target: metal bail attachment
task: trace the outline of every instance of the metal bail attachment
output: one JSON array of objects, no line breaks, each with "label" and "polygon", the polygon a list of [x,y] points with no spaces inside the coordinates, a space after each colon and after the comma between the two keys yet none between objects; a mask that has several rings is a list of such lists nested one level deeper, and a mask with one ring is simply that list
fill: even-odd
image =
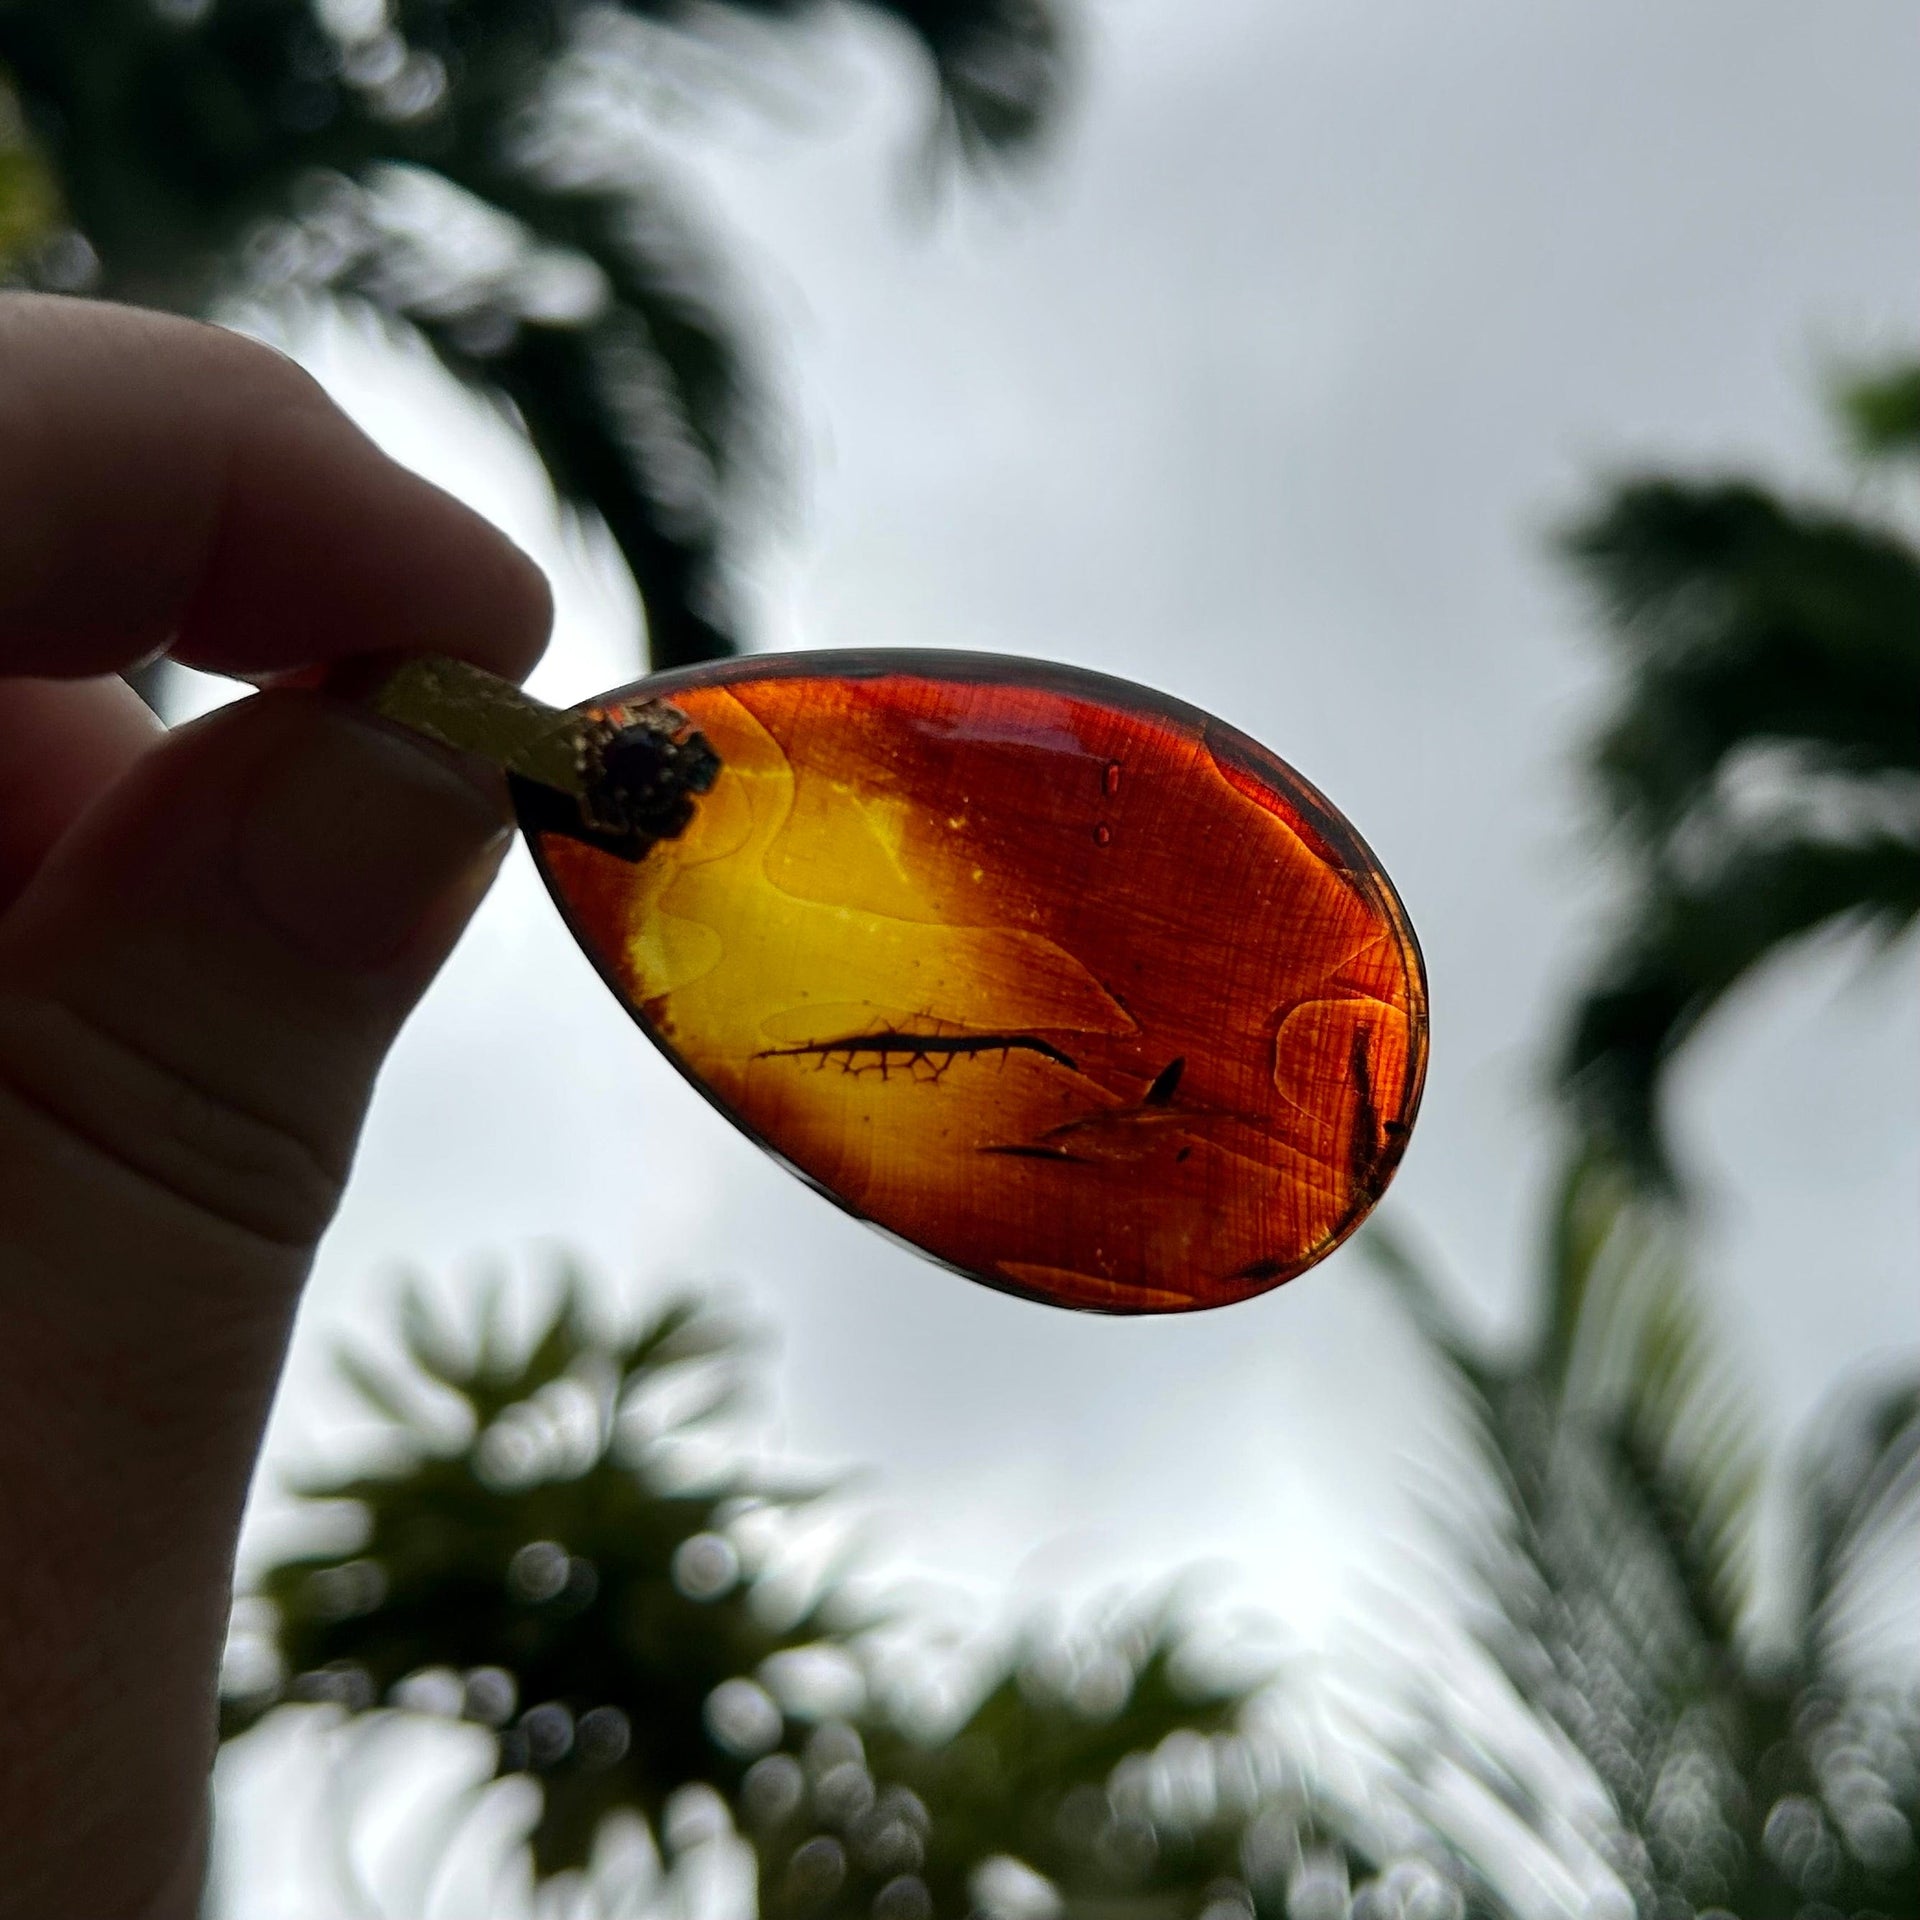
[{"label": "metal bail attachment", "polygon": [[719,757],[683,713],[663,701],[642,699],[595,714],[553,708],[533,699],[512,682],[457,659],[422,655],[379,671],[364,688],[334,687],[358,696],[375,715],[455,750],[470,753],[501,767],[512,780],[524,829],[564,834],[636,863],[657,843],[678,837],[693,818],[696,798],[712,788],[722,768]]}]

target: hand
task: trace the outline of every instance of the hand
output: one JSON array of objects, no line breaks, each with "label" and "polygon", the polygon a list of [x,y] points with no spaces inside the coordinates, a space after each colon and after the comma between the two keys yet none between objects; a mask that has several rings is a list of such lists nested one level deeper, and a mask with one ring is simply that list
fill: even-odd
[{"label": "hand", "polygon": [[353,653],[447,651],[517,676],[537,658],[550,614],[533,564],[467,510],[383,458],[294,366],[265,348],[211,328],[97,304],[0,297],[0,1917],[185,1920],[199,1905],[220,1654],[238,1520],[299,1291],[339,1194],[380,1059],[490,881],[510,828],[505,791],[312,692],[269,689],[169,736],[113,674],[163,649],[191,665],[283,683]]}]

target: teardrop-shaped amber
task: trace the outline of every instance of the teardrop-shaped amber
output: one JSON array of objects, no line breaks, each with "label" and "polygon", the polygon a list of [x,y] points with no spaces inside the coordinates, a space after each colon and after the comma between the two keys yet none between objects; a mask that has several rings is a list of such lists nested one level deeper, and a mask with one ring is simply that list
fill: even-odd
[{"label": "teardrop-shaped amber", "polygon": [[722,771],[685,832],[634,863],[529,824],[541,868],[575,935],[650,1037],[722,1112],[811,1183],[855,1214],[986,1284],[1065,1306],[1121,1313],[1180,1311],[1232,1302],[1282,1283],[1333,1250],[1380,1197],[1400,1157],[1418,1104],[1426,1053],[1426,987],[1416,942],[1392,886],[1349,823],[1287,765],[1220,721],[1134,686],[1070,669],[975,656],[860,653],[746,658],[660,676],[588,704],[603,716],[634,700],[669,699],[718,751]]}]

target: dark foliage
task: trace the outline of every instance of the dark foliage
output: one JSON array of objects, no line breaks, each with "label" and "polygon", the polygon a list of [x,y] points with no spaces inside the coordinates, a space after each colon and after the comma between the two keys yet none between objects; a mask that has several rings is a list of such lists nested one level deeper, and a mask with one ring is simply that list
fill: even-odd
[{"label": "dark foliage", "polygon": [[1373,1248],[1423,1328],[1467,1425],[1488,1504],[1466,1547],[1480,1643],[1515,1709],[1553,1731],[1605,1792],[1598,1811],[1580,1819],[1567,1768],[1528,1759],[1465,1694],[1436,1679],[1423,1699],[1419,1730],[1396,1754],[1410,1799],[1445,1829],[1460,1820],[1460,1784],[1578,1870],[1597,1866],[1623,1881],[1642,1917],[1708,1911],[1766,1920],[1816,1913],[1890,1916],[1911,1912],[1920,1886],[1920,1687],[1897,1633],[1920,1520],[1920,1383],[1910,1379],[1847,1395],[1793,1468],[1795,1561],[1806,1577],[1781,1623],[1760,1626],[1753,1531],[1760,1454],[1737,1383],[1727,1377],[1682,1261],[1678,1218],[1601,1161],[1577,1167],[1563,1192],[1547,1268],[1546,1326],[1530,1349],[1513,1360],[1492,1360],[1459,1332],[1422,1264],[1378,1235]]},{"label": "dark foliage", "polygon": [[[523,425],[564,502],[602,516],[633,572],[647,616],[652,663],[665,667],[730,651],[736,641],[720,575],[730,507],[757,445],[762,400],[722,270],[678,207],[643,136],[649,68],[677,43],[710,41],[728,18],[762,27],[762,56],[822,10],[813,0],[733,0],[708,8],[670,0],[408,0],[317,8],[301,0],[15,0],[0,8],[0,271],[23,283],[202,314],[220,300],[313,293],[368,302],[392,323],[418,329],[455,376],[501,401]],[[1064,35],[1046,0],[868,0],[922,48],[937,84],[938,126],[962,155],[1010,154],[1033,144],[1061,94]]]},{"label": "dark foliage", "polygon": [[[703,1783],[723,1793],[761,1858],[761,1910],[770,1916],[932,1912],[965,1913],[981,1862],[1013,1851],[1056,1882],[1076,1912],[1187,1920],[1238,1873],[1241,1832],[1256,1795],[1252,1761],[1230,1734],[1245,1692],[1182,1681],[1175,1623],[1161,1616],[1115,1623],[1074,1659],[1039,1660],[1031,1646],[989,1657],[958,1725],[920,1728],[864,1680],[863,1621],[832,1578],[797,1591],[766,1542],[769,1526],[818,1493],[739,1466],[689,1471],[688,1448],[735,1403],[742,1352],[738,1331],[693,1305],[676,1305],[625,1338],[591,1333],[572,1292],[529,1346],[515,1346],[493,1325],[468,1343],[410,1298],[403,1370],[349,1356],[347,1376],[389,1427],[390,1464],[305,1488],[315,1500],[350,1503],[365,1524],[351,1548],[292,1558],[267,1577],[283,1679],[225,1706],[230,1738],[285,1701],[329,1701],[358,1714],[399,1708],[455,1714],[493,1729],[499,1771],[531,1773],[543,1791],[532,1851],[542,1877],[585,1865],[605,1814],[631,1808],[660,1830],[676,1792]],[[1174,1740],[1208,1784],[1179,1820],[1157,1817],[1150,1757]],[[808,1661],[854,1678],[856,1699],[829,1716],[804,1704]]]},{"label": "dark foliage", "polygon": [[1920,458],[1920,364],[1895,363],[1876,373],[1862,374],[1841,384],[1836,394],[1836,408],[1858,454],[1865,458]]},{"label": "dark foliage", "polygon": [[[1589,754],[1599,808],[1625,855],[1628,884],[1616,931],[1573,1020],[1558,1071],[1592,1138],[1658,1179],[1672,1170],[1655,1098],[1662,1065],[1724,998],[1773,954],[1820,928],[1862,925],[1893,938],[1920,910],[1920,552],[1891,521],[1785,502],[1751,482],[1641,478],[1622,485],[1565,537],[1565,552],[1591,591],[1623,671],[1623,694]],[[1841,405],[1859,446],[1882,456],[1916,444],[1920,370],[1907,369],[1849,388]]]},{"label": "dark foliage", "polygon": [[[1756,1445],[1682,1264],[1677,1216],[1601,1162],[1568,1179],[1549,1248],[1541,1330],[1522,1356],[1491,1360],[1460,1333],[1420,1264],[1379,1234],[1372,1243],[1452,1389],[1470,1445],[1477,1505],[1447,1514],[1471,1577],[1478,1641],[1510,1704],[1496,1712],[1445,1663],[1430,1670],[1388,1776],[1402,1811],[1329,1798],[1242,1720],[1248,1688],[1193,1685],[1165,1614],[1114,1622],[1071,1648],[1029,1642],[986,1656],[965,1709],[927,1725],[879,1682],[867,1638],[881,1619],[851,1609],[835,1577],[794,1588],[764,1526],[819,1493],[737,1465],[691,1469],[689,1444],[735,1400],[739,1335],[704,1311],[679,1305],[623,1339],[593,1334],[568,1304],[523,1348],[492,1332],[469,1347],[410,1303],[404,1372],[353,1359],[348,1373],[391,1426],[391,1464],[307,1488],[364,1516],[358,1542],[284,1563],[268,1577],[286,1679],[227,1708],[230,1737],[285,1700],[330,1700],[358,1714],[453,1712],[491,1728],[499,1772],[528,1772],[543,1790],[532,1846],[540,1875],[583,1866],[608,1812],[641,1811],[661,1831],[682,1788],[718,1787],[759,1860],[760,1910],[774,1920],[979,1912],[982,1865],[1011,1860],[1042,1879],[1068,1920],[1275,1920],[1305,1911],[1389,1920],[1520,1914],[1517,1835],[1628,1887],[1641,1914],[1720,1909],[1751,1920],[1906,1912],[1920,1815],[1920,1696],[1898,1637],[1900,1590],[1920,1516],[1920,1386],[1908,1380],[1848,1396],[1794,1471],[1801,1589],[1770,1639],[1754,1636]],[[806,1701],[810,1660],[857,1682],[832,1709]],[[1514,1734],[1527,1721],[1553,1728],[1567,1758],[1547,1767]]]},{"label": "dark foliage", "polygon": [[[395,1375],[362,1357],[342,1361],[361,1393],[393,1422],[397,1467],[307,1489],[319,1499],[352,1502],[366,1518],[366,1538],[351,1554],[323,1553],[278,1566],[263,1589],[275,1606],[292,1696],[367,1708],[426,1671],[449,1668],[464,1677],[459,1711],[498,1730],[501,1770],[532,1770],[545,1786],[545,1811],[533,1843],[543,1873],[582,1862],[606,1810],[629,1805],[656,1823],[675,1789],[696,1778],[735,1788],[745,1767],[709,1730],[707,1700],[719,1679],[752,1672],[773,1653],[817,1641],[823,1628],[813,1607],[768,1608],[733,1542],[746,1516],[797,1497],[734,1473],[692,1489],[673,1486],[662,1460],[727,1403],[737,1331],[691,1305],[673,1306],[626,1340],[597,1340],[583,1331],[570,1301],[526,1351],[514,1351],[495,1329],[470,1354],[413,1299],[405,1316],[413,1374]],[[228,1732],[243,1730],[276,1696],[229,1701]]]}]

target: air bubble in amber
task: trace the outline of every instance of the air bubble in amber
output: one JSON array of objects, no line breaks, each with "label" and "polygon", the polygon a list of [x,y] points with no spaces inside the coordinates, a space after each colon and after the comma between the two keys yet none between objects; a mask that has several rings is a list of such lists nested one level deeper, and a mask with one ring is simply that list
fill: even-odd
[{"label": "air bubble in amber", "polygon": [[1393,888],[1348,822],[1286,764],[1222,722],[1136,687],[1074,670],[978,657],[902,653],[746,658],[663,675],[589,704],[611,716],[627,701],[667,698],[709,739],[723,768],[685,833],[634,862],[529,824],[541,869],[577,937],[648,1035],[720,1110],[813,1185],[857,1215],[986,1284],[1056,1304],[1121,1314],[1222,1305],[1271,1288],[1318,1261],[1351,1232],[1383,1192],[1402,1154],[1419,1100],[1426,1053],[1426,995],[1417,945]]}]

